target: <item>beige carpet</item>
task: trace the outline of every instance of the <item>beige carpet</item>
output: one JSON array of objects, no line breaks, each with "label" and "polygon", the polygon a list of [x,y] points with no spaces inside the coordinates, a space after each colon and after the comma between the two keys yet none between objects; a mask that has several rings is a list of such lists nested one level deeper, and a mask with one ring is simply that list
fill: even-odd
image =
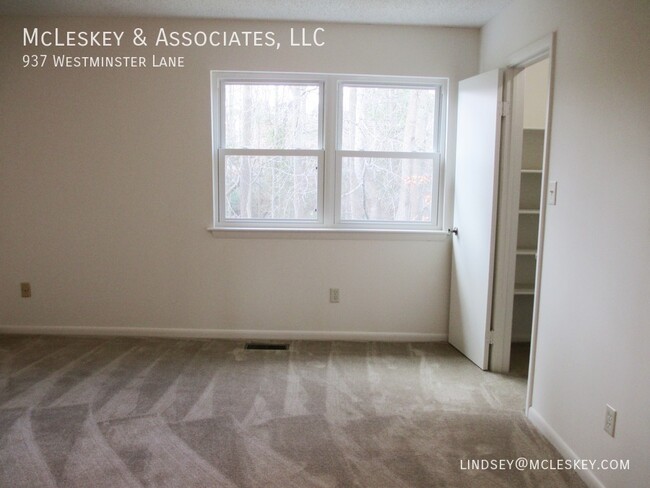
[{"label": "beige carpet", "polygon": [[235,341],[29,336],[0,336],[0,486],[5,487],[302,487],[549,487],[584,486],[573,472],[461,470],[463,459],[555,459],[560,456],[532,427],[522,415],[525,381],[523,374],[499,375],[482,372],[445,343],[421,344],[326,342],[293,342],[289,351],[249,351]]}]

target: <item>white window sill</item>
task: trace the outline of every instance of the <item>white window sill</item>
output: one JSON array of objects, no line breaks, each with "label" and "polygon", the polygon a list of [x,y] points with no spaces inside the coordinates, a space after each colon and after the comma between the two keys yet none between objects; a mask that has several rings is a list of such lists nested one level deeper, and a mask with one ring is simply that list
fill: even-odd
[{"label": "white window sill", "polygon": [[265,228],[243,227],[210,227],[206,229],[216,238],[231,238],[235,239],[248,238],[275,239],[297,239],[306,240],[310,239],[331,240],[392,240],[415,241],[442,241],[448,239],[448,233],[441,230],[418,230],[396,229],[356,229],[334,228]]}]

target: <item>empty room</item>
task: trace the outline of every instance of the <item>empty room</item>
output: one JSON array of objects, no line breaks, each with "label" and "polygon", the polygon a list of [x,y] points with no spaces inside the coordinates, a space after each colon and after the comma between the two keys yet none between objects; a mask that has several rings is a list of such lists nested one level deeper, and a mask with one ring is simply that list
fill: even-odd
[{"label": "empty room", "polygon": [[650,4],[645,0],[439,0],[262,1],[0,0],[0,487],[579,487],[648,487],[650,443]]}]

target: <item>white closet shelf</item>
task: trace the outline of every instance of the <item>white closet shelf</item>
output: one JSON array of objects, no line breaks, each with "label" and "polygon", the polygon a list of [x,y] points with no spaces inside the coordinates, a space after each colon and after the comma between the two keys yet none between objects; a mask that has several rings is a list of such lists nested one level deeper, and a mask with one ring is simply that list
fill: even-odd
[{"label": "white closet shelf", "polygon": [[520,209],[519,212],[520,215],[539,215],[540,211],[539,209]]},{"label": "white closet shelf", "polygon": [[521,172],[523,174],[535,174],[540,175],[542,174],[542,170],[540,169],[522,169]]},{"label": "white closet shelf", "polygon": [[517,295],[534,295],[534,288],[531,286],[520,285],[515,287],[514,294]]},{"label": "white closet shelf", "polygon": [[535,249],[525,249],[521,248],[523,249],[517,249],[516,253],[517,255],[528,256],[536,256],[537,252],[537,250]]}]

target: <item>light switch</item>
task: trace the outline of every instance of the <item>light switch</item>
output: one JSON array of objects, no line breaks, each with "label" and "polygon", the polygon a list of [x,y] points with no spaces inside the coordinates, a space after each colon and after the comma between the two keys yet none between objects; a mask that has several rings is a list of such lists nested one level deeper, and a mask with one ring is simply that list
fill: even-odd
[{"label": "light switch", "polygon": [[557,181],[549,181],[548,189],[547,202],[548,205],[556,205],[557,183]]}]

